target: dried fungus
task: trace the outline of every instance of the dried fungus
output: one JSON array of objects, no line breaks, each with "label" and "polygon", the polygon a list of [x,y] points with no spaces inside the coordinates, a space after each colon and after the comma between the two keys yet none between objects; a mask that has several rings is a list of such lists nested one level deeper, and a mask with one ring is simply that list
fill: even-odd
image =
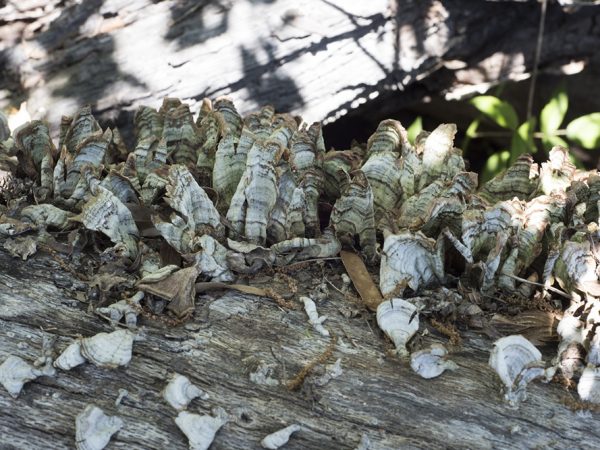
[{"label": "dried fungus", "polygon": [[113,416],[107,416],[99,407],[89,404],[76,418],[76,442],[75,442],[77,450],[102,450],[107,446],[112,436],[122,428],[123,422],[120,418]]},{"label": "dried fungus", "polygon": [[377,309],[377,323],[379,327],[392,341],[399,355],[405,357],[409,355],[408,349],[406,347],[407,343],[419,329],[419,318],[417,308],[411,303],[403,299],[395,298],[382,302]]},{"label": "dried fungus", "polygon": [[382,295],[401,295],[407,286],[416,292],[422,287],[426,287],[443,280],[444,275],[443,258],[441,241],[437,242],[420,232],[414,233],[406,230],[396,234],[388,234],[385,238],[380,268],[380,287]]},{"label": "dried fungus", "polygon": [[500,339],[495,342],[489,360],[489,364],[496,372],[505,386],[505,397],[511,404],[515,404],[526,399],[526,387],[529,382],[535,379],[541,378],[547,382],[551,380],[556,370],[552,367],[546,369],[542,360],[542,356],[538,349],[521,335],[512,335]]},{"label": "dried fungus", "polygon": [[188,438],[190,450],[207,450],[211,445],[219,429],[228,422],[228,415],[223,409],[217,408],[215,412],[215,416],[194,414],[186,411],[181,411],[175,419],[175,423],[186,436]]},{"label": "dried fungus", "polygon": [[204,400],[208,399],[210,397],[205,392],[190,382],[188,378],[182,375],[175,373],[172,377],[162,393],[164,400],[177,410],[184,410],[190,402],[196,398],[200,398]]},{"label": "dried fungus", "polygon": [[26,383],[35,379],[44,374],[42,370],[36,368],[25,361],[21,358],[16,356],[10,355],[0,366],[0,382],[13,398],[17,398],[23,387]]},{"label": "dried fungus", "polygon": [[119,366],[127,365],[130,361],[132,356],[132,351],[135,334],[128,330],[117,330],[111,333],[100,333],[88,338],[77,339],[66,348],[59,356],[54,363],[54,366],[63,370],[69,370],[72,368],[84,363],[86,360],[99,367],[114,369]]},{"label": "dried fungus", "polygon": [[447,359],[446,358],[448,352],[444,346],[440,344],[432,344],[429,348],[417,351],[411,354],[411,359],[410,363],[413,370],[423,378],[427,379],[434,378],[440,375],[446,370],[455,370],[459,367],[455,363]]},{"label": "dried fungus", "polygon": [[289,440],[292,434],[296,432],[301,430],[301,426],[297,424],[293,424],[286,427],[268,435],[261,441],[261,446],[266,449],[276,450],[286,444]]}]

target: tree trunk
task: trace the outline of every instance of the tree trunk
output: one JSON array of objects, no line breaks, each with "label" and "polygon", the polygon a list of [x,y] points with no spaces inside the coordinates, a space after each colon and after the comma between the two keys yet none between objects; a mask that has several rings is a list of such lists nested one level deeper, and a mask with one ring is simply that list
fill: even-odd
[{"label": "tree trunk", "polygon": [[[573,396],[558,384],[528,386],[529,399],[514,410],[503,401],[499,381],[487,364],[492,341],[472,332],[464,333],[464,345],[450,354],[459,367],[432,380],[420,379],[405,363],[388,353],[390,347],[375,324],[373,315],[332,290],[327,301],[319,307],[319,313],[330,316],[325,325],[338,338],[327,365],[340,358],[343,373],[322,386],[318,381],[324,366],[318,365],[299,390],[291,391],[284,385],[307,364],[325,351],[332,341],[314,332],[301,308],[282,310],[272,300],[228,292],[222,296],[200,296],[193,319],[176,327],[142,317],[138,341],[134,343],[133,359],[127,367],[110,370],[88,364],[28,383],[16,400],[0,387],[0,449],[68,449],[74,447],[75,417],[90,402],[125,421],[122,429],[110,440],[109,449],[186,449],[188,443],[173,421],[176,411],[164,402],[160,393],[173,371],[184,375],[210,395],[209,400],[193,400],[188,410],[209,415],[212,407],[221,406],[232,418],[218,433],[212,449],[255,449],[265,435],[295,422],[303,428],[293,436],[285,449],[355,449],[364,433],[371,439],[371,449],[411,448],[592,448],[599,438],[596,421],[571,411],[560,402]],[[40,253],[24,263],[0,253],[0,362],[15,354],[30,362],[39,355],[43,335],[57,336],[56,351],[61,351],[78,335],[88,336],[111,329],[101,318],[87,312],[80,301],[85,285],[64,271],[55,261]],[[303,292],[326,278],[339,286],[340,264],[305,268],[291,274]],[[279,385],[255,384],[249,377],[260,365],[272,368],[271,378],[280,381]],[[446,341],[432,328],[420,338],[423,342]],[[128,392],[118,406],[114,404],[121,388]],[[262,282],[273,284],[269,277]]]},{"label": "tree trunk", "polygon": [[[403,102],[418,101],[434,92],[462,93],[476,87],[529,73],[539,18],[538,2],[388,1],[341,2],[308,0],[291,3],[265,0],[205,2],[132,0],[42,1],[0,2],[0,61],[5,62],[1,77],[0,107],[26,100],[33,117],[45,116],[55,127],[63,114],[73,113],[82,103],[91,102],[103,118],[131,124],[131,112],[140,104],[158,105],[164,95],[180,97],[197,106],[204,96],[231,95],[242,113],[271,101],[279,110],[299,113],[307,120],[332,120],[359,106],[399,93]],[[343,373],[322,386],[323,364],[318,364],[297,392],[284,385],[331,346],[332,342],[313,331],[300,307],[286,311],[268,299],[231,293],[199,296],[193,319],[179,326],[144,316],[130,365],[109,371],[88,364],[28,383],[15,401],[0,387],[0,449],[51,449],[74,448],[74,418],[90,402],[123,419],[124,425],[107,448],[138,449],[185,449],[188,443],[173,421],[176,413],[159,395],[173,371],[184,375],[211,395],[208,400],[194,400],[188,410],[206,414],[219,405],[232,416],[218,434],[212,449],[259,448],[259,441],[267,434],[295,422],[303,426],[285,448],[352,449],[365,433],[372,442],[371,449],[467,447],[471,448],[592,447],[599,437],[596,422],[574,413],[560,402],[574,397],[557,384],[529,386],[529,399],[515,411],[503,402],[498,379],[487,365],[492,340],[471,331],[464,333],[464,345],[450,355],[460,368],[431,381],[420,378],[402,361],[388,353],[390,347],[368,311],[333,291],[318,311],[329,316],[326,326],[338,337],[327,365],[340,358]],[[90,336],[111,327],[85,309],[87,285],[72,276],[54,259],[39,253],[26,263],[13,259],[0,249],[0,361],[13,354],[32,362],[39,354],[43,336],[57,336],[56,352],[63,350],[77,335]],[[596,54],[600,32],[595,24],[596,9],[568,13],[550,4],[541,63],[547,67]],[[340,264],[305,268],[291,274],[304,293],[326,278],[340,286]],[[270,369],[277,384],[258,384],[249,378],[260,367]],[[432,329],[420,338],[424,344],[445,339]],[[377,114],[387,114],[399,101],[387,102]],[[115,406],[121,388],[129,393]],[[271,276],[261,282],[270,286]]]},{"label": "tree trunk", "polygon": [[[526,78],[532,66],[540,15],[539,2],[377,0],[357,2],[303,0],[294,3],[266,0],[227,1],[188,1],[114,0],[64,1],[12,0],[0,9],[0,61],[4,62],[0,108],[24,100],[33,117],[45,116],[52,124],[58,123],[61,115],[74,113],[82,103],[92,103],[102,118],[112,118],[119,124],[130,123],[121,111],[133,111],[140,103],[158,106],[165,95],[182,98],[197,108],[202,98],[231,95],[243,114],[261,105],[272,102],[279,111],[290,111],[301,115],[308,121],[331,121],[379,97],[376,108],[365,110],[379,119],[400,107],[442,93],[458,98],[504,80]],[[571,12],[550,1],[540,63],[542,69],[556,68],[573,60],[593,62],[600,44],[600,28],[596,25],[599,8],[582,7]]]}]

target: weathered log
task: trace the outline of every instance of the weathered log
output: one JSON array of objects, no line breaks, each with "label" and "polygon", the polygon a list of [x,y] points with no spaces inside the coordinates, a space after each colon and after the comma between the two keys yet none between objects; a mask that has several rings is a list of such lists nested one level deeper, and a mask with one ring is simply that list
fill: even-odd
[{"label": "weathered log", "polygon": [[[306,379],[300,391],[290,391],[282,384],[325,350],[331,342],[313,331],[301,309],[283,310],[267,299],[230,293],[200,297],[193,319],[176,327],[142,317],[140,339],[135,343],[132,362],[126,367],[108,371],[86,363],[68,372],[59,371],[56,377],[42,377],[26,385],[18,398],[13,399],[0,387],[0,449],[73,449],[75,416],[90,402],[125,421],[107,449],[185,449],[188,443],[173,421],[177,413],[160,396],[170,373],[180,372],[210,395],[209,400],[193,400],[188,409],[192,412],[209,413],[212,407],[221,406],[232,418],[219,432],[211,449],[256,449],[265,435],[294,422],[303,426],[284,448],[295,449],[355,449],[363,433],[368,435],[374,449],[403,448],[592,448],[599,438],[596,418],[575,413],[560,402],[573,396],[558,384],[528,386],[529,398],[517,410],[509,408],[500,394],[500,382],[487,364],[492,341],[473,332],[465,332],[463,346],[450,355],[460,368],[433,380],[420,379],[406,364],[385,350],[390,348],[374,323],[372,314],[333,291],[328,301],[319,306],[319,313],[330,316],[325,324],[338,338],[329,363],[340,357],[343,374],[320,387],[315,381],[320,369]],[[85,284],[73,277],[50,258],[40,253],[24,263],[0,252],[0,362],[12,353],[32,362],[39,354],[43,335],[57,336],[56,350],[61,350],[78,335],[88,336],[112,328],[92,313],[77,299],[85,299]],[[292,274],[303,291],[325,277],[339,285],[340,264],[334,263],[329,267],[309,267]],[[262,362],[272,368],[271,377],[282,382],[275,386],[253,383],[248,377]],[[433,329],[419,339],[445,341]],[[120,389],[129,393],[115,406]]]},{"label": "weathered log", "polygon": [[[0,108],[26,99],[33,117],[45,116],[52,123],[58,123],[62,114],[72,114],[82,104],[91,102],[104,119],[115,118],[118,124],[125,123],[124,111],[133,111],[140,103],[157,107],[165,95],[181,98],[197,107],[204,96],[231,95],[243,114],[261,105],[273,102],[277,110],[299,113],[307,120],[332,121],[357,107],[385,97],[389,102],[376,101],[377,122],[402,106],[441,93],[459,96],[505,80],[526,78],[532,67],[540,10],[538,2],[376,0],[359,2],[305,0],[293,3],[262,0],[203,2],[186,1],[110,0],[48,2],[12,0],[0,9],[0,59],[4,66],[0,95]],[[540,62],[542,69],[556,68],[573,60],[593,62],[600,40],[600,29],[595,24],[599,8],[564,9],[550,1]]]}]

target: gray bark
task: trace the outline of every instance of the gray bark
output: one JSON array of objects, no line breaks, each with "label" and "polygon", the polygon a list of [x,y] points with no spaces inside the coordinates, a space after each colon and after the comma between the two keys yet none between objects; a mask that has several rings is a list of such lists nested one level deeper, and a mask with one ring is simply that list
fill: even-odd
[{"label": "gray bark", "polygon": [[[403,362],[388,353],[390,346],[374,323],[373,315],[333,292],[328,301],[319,306],[319,313],[331,317],[325,324],[339,338],[329,363],[340,357],[344,373],[322,387],[314,383],[322,368],[307,378],[301,390],[291,392],[284,386],[259,385],[250,381],[249,375],[261,360],[273,368],[272,377],[285,382],[328,347],[329,340],[313,332],[302,309],[283,310],[267,299],[230,293],[199,297],[194,318],[184,325],[171,326],[142,317],[139,341],[135,342],[132,362],[127,367],[110,370],[85,364],[52,378],[42,377],[26,385],[15,401],[0,387],[0,449],[61,449],[74,448],[74,418],[89,403],[94,403],[110,415],[119,415],[125,426],[111,439],[108,449],[186,449],[188,443],[173,421],[177,413],[159,396],[171,372],[182,373],[210,395],[210,400],[194,400],[188,408],[192,412],[209,413],[212,407],[221,406],[232,418],[219,432],[211,449],[258,449],[260,440],[267,434],[292,423],[299,423],[304,428],[292,437],[286,449],[355,449],[363,433],[369,435],[373,449],[410,448],[594,448],[600,438],[597,419],[572,412],[560,402],[573,395],[557,384],[544,385],[535,383],[528,388],[530,398],[517,409],[510,409],[501,397],[499,381],[487,365],[491,341],[472,332],[465,333],[463,346],[450,355],[460,368],[432,380],[421,379]],[[43,334],[58,336],[56,351],[60,351],[78,335],[89,336],[111,328],[76,299],[80,299],[86,286],[59,267],[56,262],[40,253],[25,263],[0,253],[0,362],[12,353],[32,362],[39,354]],[[339,285],[340,266],[333,265],[322,271],[319,266],[292,273],[303,291],[325,277]],[[423,343],[446,340],[432,329],[420,338]],[[120,388],[129,392],[118,407],[114,403]]]},{"label": "gray bark", "polygon": [[[73,114],[82,103],[92,103],[102,118],[114,118],[118,124],[132,123],[123,115],[143,103],[158,106],[165,95],[181,98],[197,107],[204,96],[231,95],[243,113],[272,102],[278,110],[301,114],[307,121],[322,120],[329,122],[365,104],[377,104],[373,114],[385,115],[406,105],[440,93],[455,98],[508,79],[525,79],[531,69],[539,21],[539,3],[532,2],[374,0],[361,2],[303,0],[294,2],[259,0],[196,2],[188,1],[114,0],[64,1],[11,0],[0,11],[0,59],[6,68],[1,76],[0,108],[25,100],[34,119],[44,115],[55,125],[63,114]],[[540,65],[546,71],[574,60],[594,62],[600,42],[600,27],[596,26],[599,8],[585,7],[569,11],[550,1]]]}]

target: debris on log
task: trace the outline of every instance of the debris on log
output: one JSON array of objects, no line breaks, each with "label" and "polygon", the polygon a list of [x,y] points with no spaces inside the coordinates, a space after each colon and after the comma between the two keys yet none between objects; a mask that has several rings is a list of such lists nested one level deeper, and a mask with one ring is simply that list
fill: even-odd
[{"label": "debris on log", "polygon": [[[25,125],[0,144],[14,170],[1,192],[0,240],[4,243],[27,237],[36,241],[36,253],[17,259],[0,250],[0,320],[6,331],[0,356],[9,363],[1,378],[11,387],[13,366],[27,373],[19,387],[0,392],[4,415],[0,431],[16,449],[33,440],[38,448],[67,448],[73,445],[75,417],[91,403],[124,423],[107,437],[114,448],[185,448],[182,431],[196,447],[244,448],[258,444],[267,435],[292,423],[302,428],[289,442],[289,448],[355,448],[366,432],[373,447],[424,446],[455,446],[513,445],[517,442],[548,446],[595,435],[591,424],[572,426],[576,416],[560,402],[593,410],[600,395],[590,368],[598,365],[598,173],[578,170],[569,162],[567,148],[554,147],[548,162],[537,165],[525,154],[505,173],[478,188],[476,175],[466,171],[460,150],[453,146],[455,126],[444,124],[410,143],[400,122],[384,120],[363,149],[349,149],[358,165],[351,170],[339,159],[328,157],[319,122],[310,124],[268,106],[242,117],[228,99],[205,100],[197,118],[181,100],[166,98],[159,110],[141,106],[135,116],[136,144],[128,149],[110,128],[102,130],[88,106],[62,121],[58,147],[52,146],[48,127]],[[549,310],[561,318],[555,332],[560,342],[543,364],[540,351],[524,338],[510,338],[526,344],[505,349],[498,340],[490,362],[505,384],[503,388],[487,363],[494,340],[502,336],[489,318],[495,313],[506,314],[505,323],[532,309]],[[338,256],[342,249],[363,258],[384,297],[377,299],[363,283],[361,302],[351,291]],[[446,342],[452,369],[432,381],[412,373],[409,361]],[[190,397],[187,411],[177,413],[161,395],[177,373],[208,395]],[[325,188],[341,176],[348,182],[331,198]],[[558,382],[575,387],[580,378],[585,382],[576,401]],[[342,372],[323,381],[327,368],[337,360]],[[235,290],[220,296],[211,290],[236,281]],[[324,170],[324,160],[341,162],[336,170]],[[556,381],[547,387],[529,383],[536,378]],[[506,415],[505,396],[518,410]],[[388,206],[390,183],[399,194]],[[422,416],[434,417],[435,427],[424,426]],[[362,265],[352,281],[366,277]],[[60,371],[43,370],[52,362]]]}]

